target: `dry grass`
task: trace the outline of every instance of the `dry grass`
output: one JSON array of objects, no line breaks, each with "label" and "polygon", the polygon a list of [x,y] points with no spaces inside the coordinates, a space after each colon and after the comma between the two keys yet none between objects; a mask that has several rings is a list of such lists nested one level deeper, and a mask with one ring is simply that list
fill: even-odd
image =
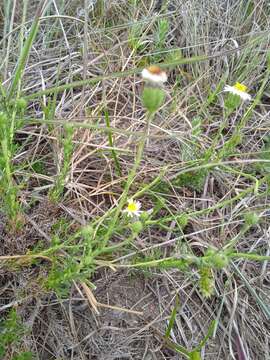
[{"label": "dry grass", "polygon": [[[207,168],[203,162],[206,150],[211,148],[215,137],[225,120],[224,98],[221,92],[224,83],[245,82],[254,99],[267,75],[267,52],[269,48],[270,10],[268,1],[174,0],[157,13],[158,1],[107,1],[105,9],[92,11],[91,1],[49,1],[28,59],[21,85],[21,93],[30,98],[24,123],[17,131],[14,142],[19,146],[13,161],[16,166],[14,181],[20,185],[19,198],[25,213],[24,225],[18,232],[8,230],[5,212],[0,213],[1,256],[24,255],[35,247],[49,248],[56,235],[62,240],[117,206],[130,170],[134,163],[136,146],[145,128],[145,111],[140,100],[143,84],[138,74],[122,77],[109,77],[94,84],[76,87],[57,93],[53,116],[47,114],[53,107],[53,93],[35,97],[35,92],[75,81],[139,68],[150,62],[170,62],[185,57],[220,54],[206,61],[170,67],[166,102],[150,127],[150,134],[141,164],[130,192],[134,193],[161,175],[161,180],[140,198],[145,209],[157,209],[152,225],[139,234],[128,247],[105,258],[119,264],[139,258],[178,256],[187,248],[199,256],[210,246],[220,249],[234,240],[236,251],[270,255],[269,198],[269,181],[263,181],[269,170],[256,160],[263,158],[264,142],[270,131],[269,109],[270,89],[267,82],[262,96],[250,113],[246,104],[231,115],[213,151],[220,152],[240,125],[241,140],[220,164]],[[269,325],[269,263],[237,259],[220,271],[215,271],[215,293],[209,300],[203,297],[198,286],[199,272],[191,267],[186,273],[176,269],[148,270],[97,268],[91,279],[96,288],[93,293],[99,303],[131,310],[136,313],[101,307],[95,312],[82,289],[75,280],[63,298],[41,287],[50,270],[50,262],[44,261],[30,263],[22,258],[17,263],[0,261],[0,313],[4,315],[14,306],[28,330],[17,345],[9,347],[5,359],[12,359],[16,352],[31,350],[37,359],[136,359],[141,360],[182,359],[181,355],[165,346],[163,338],[178,293],[180,306],[171,334],[171,340],[189,349],[193,349],[206,334],[212,320],[218,320],[214,335],[202,350],[201,359],[269,359],[270,330]],[[39,1],[29,0],[25,12],[18,1],[4,0],[5,8],[10,7],[9,16],[4,18],[4,12],[0,12],[1,33],[2,83],[6,90],[11,83],[20,50],[20,29],[28,30]],[[61,139],[65,138],[64,123],[73,124],[73,150],[63,195],[58,203],[51,202],[48,195],[63,165],[64,157]],[[104,110],[108,111],[115,151],[121,168],[121,177],[117,173],[107,132],[101,130],[106,126]],[[167,19],[169,25],[165,46],[157,48],[157,19]],[[248,213],[256,213],[260,220],[243,233],[245,218]],[[109,244],[114,245],[125,240],[126,233],[116,232]],[[188,215],[187,227],[180,228],[176,217],[182,214]],[[139,48],[131,47],[132,30],[138,36]],[[190,178],[180,176],[184,169],[194,169]],[[196,118],[199,125],[199,131],[194,130]],[[256,177],[260,184],[256,192]]]}]

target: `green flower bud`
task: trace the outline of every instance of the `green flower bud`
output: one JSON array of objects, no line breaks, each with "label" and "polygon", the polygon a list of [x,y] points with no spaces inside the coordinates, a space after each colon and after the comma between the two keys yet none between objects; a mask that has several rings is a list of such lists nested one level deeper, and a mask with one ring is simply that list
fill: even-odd
[{"label": "green flower bud", "polygon": [[195,351],[195,352],[190,353],[190,360],[201,360],[201,356],[199,351]]},{"label": "green flower bud", "polygon": [[231,94],[228,94],[227,99],[226,99],[224,104],[227,109],[231,111],[229,112],[233,111],[240,106],[242,102],[240,97],[237,95],[233,94],[229,93]]},{"label": "green flower bud", "polygon": [[153,212],[153,209],[151,209],[147,211],[143,211],[140,216],[140,219],[145,222],[146,221],[148,220]]},{"label": "green flower bud", "polygon": [[135,222],[130,225],[132,232],[137,234],[141,232],[143,229],[143,225],[141,221],[137,221]]},{"label": "green flower bud", "polygon": [[82,261],[82,267],[84,266],[88,266],[87,267],[93,263],[93,257],[90,255],[88,255],[84,257]]},{"label": "green flower bud", "polygon": [[214,291],[214,280],[210,269],[208,268],[201,268],[200,271],[200,277],[199,284],[200,290],[202,294],[205,298],[211,297],[213,295]]},{"label": "green flower bud", "polygon": [[226,268],[224,267],[228,266],[229,262],[228,258],[225,254],[221,253],[216,253],[216,254],[212,256],[212,263],[215,268],[219,269]]},{"label": "green flower bud", "polygon": [[181,229],[183,229],[187,226],[189,218],[186,214],[183,214],[177,218],[177,222]]},{"label": "green flower bud", "polygon": [[258,224],[260,218],[259,217],[256,213],[247,213],[245,216],[245,223],[249,226],[253,226],[257,224]]},{"label": "green flower bud", "polygon": [[216,252],[213,248],[209,247],[206,252],[205,256],[211,256],[215,255]]},{"label": "green flower bud", "polygon": [[166,95],[164,90],[160,88],[156,87],[148,87],[148,86],[144,88],[142,95],[142,102],[145,107],[149,112],[149,113],[153,113],[157,111],[163,104],[165,100]]},{"label": "green flower bud", "polygon": [[90,225],[88,225],[84,226],[81,230],[81,235],[85,238],[87,238],[92,236],[94,232],[94,228]]}]

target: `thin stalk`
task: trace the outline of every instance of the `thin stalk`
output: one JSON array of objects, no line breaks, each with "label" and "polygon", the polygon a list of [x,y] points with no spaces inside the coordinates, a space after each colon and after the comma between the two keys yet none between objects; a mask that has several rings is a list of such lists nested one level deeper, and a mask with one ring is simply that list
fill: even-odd
[{"label": "thin stalk", "polygon": [[105,119],[107,128],[109,129],[108,134],[108,139],[109,145],[112,149],[111,150],[112,156],[114,160],[116,169],[118,176],[120,176],[121,178],[122,174],[120,164],[118,159],[116,151],[114,149],[114,144],[113,140],[112,133],[110,130],[110,120],[108,112],[107,108],[106,110],[105,108],[104,113]]},{"label": "thin stalk", "polygon": [[260,255],[252,253],[244,253],[239,252],[235,253],[231,253],[229,256],[232,258],[245,259],[257,261],[270,261],[270,256],[264,255]]},{"label": "thin stalk", "polygon": [[171,331],[174,325],[177,314],[180,307],[180,303],[178,294],[176,294],[176,298],[175,305],[173,309],[170,317],[168,326],[165,333],[165,339],[168,339],[170,337]]},{"label": "thin stalk", "polygon": [[228,173],[234,173],[241,176],[246,177],[248,179],[249,179],[255,183],[254,193],[257,195],[258,191],[259,184],[259,180],[254,176],[251,174],[245,173],[241,171],[228,166],[225,166],[226,165],[222,166],[226,172],[227,169]]},{"label": "thin stalk", "polygon": [[20,80],[22,76],[29,54],[32,45],[35,38],[36,37],[39,25],[39,20],[42,15],[43,9],[44,9],[47,2],[47,0],[41,0],[40,2],[34,18],[33,23],[31,27],[29,35],[23,47],[20,55],[18,61],[14,76],[9,91],[8,97],[11,98],[13,94],[17,87],[18,83]]},{"label": "thin stalk", "polygon": [[[13,28],[14,20],[16,5],[16,1],[17,0],[13,1],[13,5],[12,9],[11,16],[10,15],[11,1],[8,1],[8,5],[5,7],[6,11],[5,17],[7,22],[10,16],[9,32],[11,32]],[[6,54],[6,60],[4,72],[4,79],[6,79],[8,71],[8,60],[10,52],[10,47],[12,39],[12,37],[9,37],[7,43],[7,48],[5,49],[4,50],[3,54]]]},{"label": "thin stalk", "polygon": [[169,257],[161,259],[157,259],[149,261],[131,264],[120,264],[112,263],[115,268],[135,268],[154,267],[158,267],[160,263],[161,264],[167,261],[174,260],[185,260],[190,263],[195,263],[197,259],[197,257],[196,256],[188,255],[184,255],[176,259],[175,257]]},{"label": "thin stalk", "polygon": [[241,279],[245,284],[248,289],[252,295],[254,297],[264,313],[267,319],[270,319],[270,310],[269,305],[265,304],[263,300],[261,298],[257,293],[253,286],[252,286],[243,274],[239,269],[233,262],[232,265],[235,271]]},{"label": "thin stalk", "polygon": [[[104,245],[106,245],[113,232],[120,213],[125,204],[127,200],[128,193],[131,185],[134,180],[138,168],[141,162],[144,148],[147,137],[147,132],[146,130],[139,144],[136,156],[135,162],[128,176],[126,184],[122,194],[118,205],[116,209],[113,217],[111,221],[107,232],[105,236],[104,237]],[[148,127],[154,115],[154,113],[148,113],[147,118],[147,127]]]},{"label": "thin stalk", "polygon": [[[235,196],[233,198],[227,199],[218,203],[211,207],[200,210],[184,213],[189,217],[203,215],[207,214],[213,211],[223,207],[231,204],[238,200],[240,200],[244,196],[250,193],[254,192],[256,187],[261,185],[267,180],[265,176],[261,179],[257,181],[259,182],[252,185]],[[160,224],[161,220],[162,222],[163,223],[170,222],[176,218],[183,216],[182,212],[179,216],[172,216],[164,217],[163,219],[153,220],[149,220],[147,221],[147,225],[151,225]],[[261,193],[264,195],[267,193],[265,192]],[[259,196],[262,194],[256,194]]]},{"label": "thin stalk", "polygon": [[[28,0],[24,0],[23,3],[23,4],[22,23],[21,21],[22,25],[20,32],[20,38],[19,36],[20,42],[20,53],[22,53],[24,44],[24,36],[25,26],[28,3]],[[18,84],[18,93],[20,92],[21,84],[21,79],[20,77]]]},{"label": "thin stalk", "polygon": [[[141,73],[144,68],[137,68],[124,71],[116,72],[106,75],[102,75],[83,80],[77,81],[62,85],[49,88],[45,90],[38,91],[25,97],[26,100],[31,100],[40,97],[40,96],[63,91],[73,89],[77,87],[82,87],[86,85],[94,84],[100,81],[116,78],[123,78],[132,75]],[[200,62],[207,61],[211,59],[222,57],[236,52],[241,50],[241,48],[236,49],[232,49],[217,53],[213,55],[209,55],[195,56],[190,58],[186,58],[178,59],[174,61],[159,64],[159,67],[166,69],[167,68],[173,68],[180,65],[189,64]]]}]

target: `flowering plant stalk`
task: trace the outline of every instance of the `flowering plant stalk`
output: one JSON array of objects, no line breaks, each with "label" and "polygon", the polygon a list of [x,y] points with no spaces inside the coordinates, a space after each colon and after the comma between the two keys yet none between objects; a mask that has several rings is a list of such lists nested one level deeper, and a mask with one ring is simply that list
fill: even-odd
[{"label": "flowering plant stalk", "polygon": [[[118,219],[119,215],[127,201],[128,193],[131,185],[136,175],[137,170],[139,167],[143,154],[143,152],[147,137],[147,131],[145,131],[139,143],[134,164],[129,174],[122,194],[117,208],[111,221],[107,232],[105,236],[103,241],[105,246],[110,238],[112,234]],[[149,125],[154,116],[154,113],[149,113],[148,111],[147,116],[147,129]]]},{"label": "flowering plant stalk", "polygon": [[139,143],[134,164],[129,174],[122,194],[120,198],[118,206],[112,218],[107,232],[104,237],[103,244],[105,247],[113,232],[117,222],[119,216],[124,206],[127,201],[129,190],[135,177],[141,162],[145,145],[148,135],[151,123],[156,113],[163,103],[165,98],[165,93],[162,88],[162,84],[167,81],[167,74],[157,66],[150,66],[149,68],[142,71],[142,77],[148,84],[144,89],[142,95],[142,102],[147,110],[146,117],[146,129]]}]

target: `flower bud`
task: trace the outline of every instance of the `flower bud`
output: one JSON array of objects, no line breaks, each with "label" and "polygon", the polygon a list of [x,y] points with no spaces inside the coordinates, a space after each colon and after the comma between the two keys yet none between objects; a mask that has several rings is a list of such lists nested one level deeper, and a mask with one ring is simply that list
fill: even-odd
[{"label": "flower bud", "polygon": [[141,232],[143,229],[143,225],[141,221],[137,221],[135,222],[130,225],[132,232],[137,234]]},{"label": "flower bud", "polygon": [[144,106],[149,112],[149,113],[153,113],[155,112],[163,105],[165,98],[166,95],[164,90],[160,88],[154,87],[148,87],[148,86],[144,88],[142,95],[142,102]]}]

